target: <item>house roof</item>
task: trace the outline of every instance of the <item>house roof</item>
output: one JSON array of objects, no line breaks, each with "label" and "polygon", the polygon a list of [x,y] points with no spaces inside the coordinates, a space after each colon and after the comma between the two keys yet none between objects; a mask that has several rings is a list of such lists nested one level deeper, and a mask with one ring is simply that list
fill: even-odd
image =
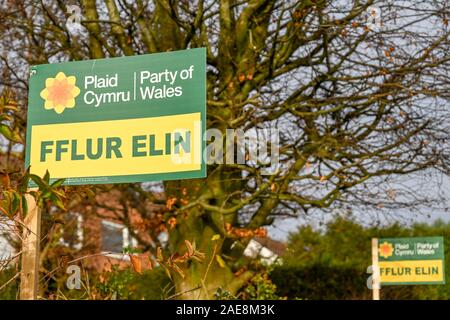
[{"label": "house roof", "polygon": [[269,237],[255,237],[252,239],[256,241],[259,243],[263,246],[270,250],[277,255],[280,256],[284,253],[287,247],[287,245],[281,241],[275,240]]}]

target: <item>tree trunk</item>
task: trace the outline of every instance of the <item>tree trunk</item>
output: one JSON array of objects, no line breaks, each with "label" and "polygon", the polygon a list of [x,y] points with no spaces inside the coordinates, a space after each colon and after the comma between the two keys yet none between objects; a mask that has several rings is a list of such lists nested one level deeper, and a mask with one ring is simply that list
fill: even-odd
[{"label": "tree trunk", "polygon": [[[169,251],[183,254],[186,250],[185,239],[195,244],[197,249],[206,255],[204,262],[190,261],[181,266],[184,273],[184,277],[173,271],[172,276],[179,299],[214,299],[214,293],[220,288],[234,295],[252,276],[252,272],[243,272],[237,276],[235,273],[239,266],[239,259],[242,255],[243,245],[238,239],[231,239],[224,228],[226,223],[235,224],[236,214],[225,215],[215,212],[209,212],[198,207],[179,213],[175,216],[177,221],[176,226],[169,230]],[[240,184],[223,184],[223,174],[218,175],[213,173],[208,176],[207,182],[200,180],[170,181],[165,183],[167,198],[176,198],[178,202],[188,203],[191,198],[196,199],[199,194],[209,194],[212,202],[221,203],[226,196],[240,187]],[[218,235],[221,239],[213,240],[213,237]],[[174,213],[169,212],[167,218]],[[220,263],[223,259],[227,263]]]}]

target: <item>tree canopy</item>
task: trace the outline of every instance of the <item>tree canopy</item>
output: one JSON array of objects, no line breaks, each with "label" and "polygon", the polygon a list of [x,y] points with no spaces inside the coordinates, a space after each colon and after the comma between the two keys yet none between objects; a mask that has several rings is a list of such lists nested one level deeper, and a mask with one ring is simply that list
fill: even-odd
[{"label": "tree canopy", "polygon": [[[271,175],[262,175],[263,163],[231,164],[215,164],[208,166],[208,177],[201,180],[164,182],[162,199],[148,184],[117,185],[101,187],[67,188],[66,208],[84,204],[98,208],[104,206],[93,195],[87,200],[80,195],[119,191],[117,218],[128,225],[130,208],[137,209],[147,226],[145,232],[152,241],[134,233],[143,249],[153,251],[158,247],[160,231],[169,233],[169,252],[185,251],[185,239],[196,243],[200,251],[225,261],[225,265],[194,262],[183,266],[185,277],[174,274],[177,292],[187,292],[205,281],[207,288],[190,296],[210,297],[219,286],[234,292],[251,276],[251,269],[240,273],[242,252],[250,238],[278,218],[301,216],[313,210],[345,205],[380,209],[406,207],[436,200],[428,194],[393,187],[390,183],[415,173],[436,172],[446,176],[449,172],[449,49],[448,6],[446,0],[436,0],[425,3],[413,1],[339,1],[317,0],[292,1],[248,0],[195,1],[143,0],[71,1],[81,12],[79,25],[66,23],[77,18],[66,2],[57,0],[44,2],[13,0],[0,4],[1,76],[0,132],[3,136],[0,161],[4,175],[14,182],[19,179],[22,167],[27,105],[28,70],[31,65],[141,54],[202,47],[207,47],[207,126],[224,132],[228,128],[250,130],[276,126],[280,135],[280,162]],[[162,212],[149,211],[148,203],[163,204]],[[220,235],[220,242],[210,241],[215,234]],[[150,227],[162,223],[166,228]]]}]

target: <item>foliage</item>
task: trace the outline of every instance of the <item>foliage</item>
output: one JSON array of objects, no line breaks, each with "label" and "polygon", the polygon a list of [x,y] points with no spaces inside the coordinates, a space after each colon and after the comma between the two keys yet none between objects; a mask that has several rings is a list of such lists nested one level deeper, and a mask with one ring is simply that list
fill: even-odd
[{"label": "foliage", "polygon": [[[64,191],[60,188],[65,179],[58,179],[54,181],[50,182],[50,175],[47,170],[46,173],[42,178],[37,175],[29,173],[28,169],[23,176],[21,176],[16,185],[11,185],[10,179],[10,175],[6,172],[2,174],[2,183],[0,191],[0,212],[12,220],[17,214],[23,219],[27,212],[27,203],[25,195],[29,194],[35,198],[39,207],[51,204],[65,210],[63,202],[65,198]],[[28,189],[31,181],[38,187],[35,189]]]},{"label": "foliage", "polygon": [[[443,236],[445,240],[445,256],[446,270],[450,269],[450,223],[438,221],[431,225],[423,224],[415,224],[410,228],[396,224],[386,226],[364,227],[345,218],[336,218],[327,225],[326,231],[321,232],[308,226],[301,227],[298,231],[290,235],[288,249],[283,258],[284,264],[275,268],[269,275],[278,288],[277,293],[290,298],[302,297],[308,299],[371,299],[371,292],[366,286],[367,279],[370,275],[366,273],[366,269],[371,263],[371,237],[395,237],[432,236]],[[387,299],[450,299],[450,288],[446,285],[423,285],[421,286],[401,286],[383,287],[381,291],[382,298]],[[447,271],[446,282],[450,282],[450,275]]]},{"label": "foliage", "polygon": [[215,293],[214,295],[214,299],[219,300],[236,300],[237,298],[236,296],[232,294],[228,291],[223,289],[224,288],[219,287]]},{"label": "foliage", "polygon": [[24,141],[22,137],[22,131],[15,118],[16,114],[20,112],[18,102],[14,98],[13,92],[9,90],[3,90],[0,96],[0,140],[1,136],[14,143],[23,143]]},{"label": "foliage", "polygon": [[243,295],[244,299],[255,300],[279,300],[280,298],[277,292],[277,287],[268,276],[270,275],[266,272],[262,272],[255,275],[249,282],[246,286],[243,291]]},{"label": "foliage", "polygon": [[172,280],[171,270],[176,273],[183,278],[185,277],[185,274],[181,268],[181,264],[189,263],[187,262],[194,260],[202,264],[205,258],[205,254],[197,250],[195,242],[193,243],[185,239],[185,244],[187,249],[185,253],[181,255],[177,252],[174,253],[169,257],[165,259],[162,252],[162,248],[158,246],[156,258],[158,263],[162,266],[166,273],[168,277]]},{"label": "foliage", "polygon": [[260,269],[249,281],[236,296],[227,291],[219,287],[213,297],[218,300],[234,300],[238,299],[251,300],[278,300],[282,298],[277,294],[277,287],[272,281],[269,275],[270,269]]},{"label": "foliage", "polygon": [[128,288],[130,283],[136,275],[128,270],[119,270],[117,266],[113,266],[112,271],[106,274],[102,279],[98,286],[99,291],[102,296],[111,297],[115,299],[129,299],[130,295],[132,294]]},{"label": "foliage", "polygon": [[94,290],[97,289],[97,299],[137,300],[159,300],[165,298],[168,293],[167,290],[171,285],[171,281],[168,280],[164,271],[160,268],[155,268],[152,270],[148,270],[138,274],[129,268],[125,269],[120,269],[116,266],[113,266],[112,270],[104,274],[100,275],[97,281],[94,285]]},{"label": "foliage", "polygon": [[270,273],[270,277],[277,287],[277,294],[286,296],[290,299],[294,299],[300,297],[313,300],[332,299],[371,299],[371,292],[365,286],[365,280],[369,275],[354,267],[342,265],[338,266],[331,266],[319,263],[302,266],[297,265],[280,266],[276,268]]}]

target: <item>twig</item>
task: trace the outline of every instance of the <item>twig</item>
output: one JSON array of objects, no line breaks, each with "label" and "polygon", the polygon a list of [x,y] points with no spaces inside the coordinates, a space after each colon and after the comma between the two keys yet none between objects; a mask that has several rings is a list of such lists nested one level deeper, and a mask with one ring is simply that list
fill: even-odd
[{"label": "twig", "polygon": [[[212,256],[208,264],[207,268],[205,272],[205,274],[201,282],[206,295],[207,298],[208,296],[208,292],[206,287],[205,282],[211,266],[216,254],[217,246],[218,245],[216,242],[215,244]],[[198,297],[199,298],[200,296],[200,292]]]},{"label": "twig", "polygon": [[167,300],[169,300],[175,298],[184,294],[190,292],[200,289],[201,289],[202,286],[200,286],[190,289],[184,291],[173,295],[168,297],[167,296]]}]

